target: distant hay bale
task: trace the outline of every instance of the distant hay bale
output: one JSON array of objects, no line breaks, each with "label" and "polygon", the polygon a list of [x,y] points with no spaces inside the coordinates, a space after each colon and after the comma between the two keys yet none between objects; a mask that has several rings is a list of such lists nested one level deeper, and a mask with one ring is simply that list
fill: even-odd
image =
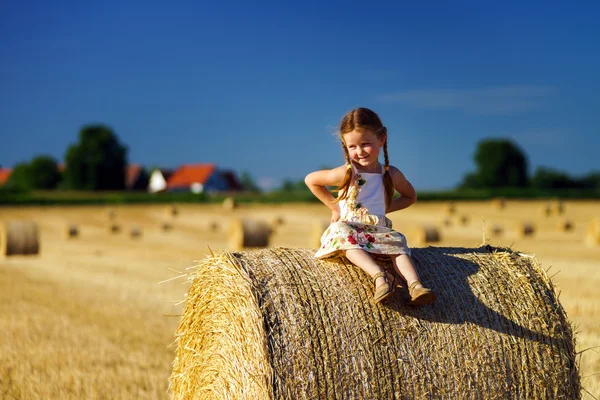
[{"label": "distant hay bale", "polygon": [[444,217],[446,218],[442,218],[441,222],[443,226],[448,227],[452,226],[452,219],[448,217]]},{"label": "distant hay bale", "polygon": [[556,215],[560,215],[564,214],[565,209],[563,201],[559,199],[554,199],[551,203],[551,208],[552,214]]},{"label": "distant hay bale", "polygon": [[210,232],[216,233],[217,232],[220,230],[220,226],[219,222],[215,220],[210,222],[208,227]]},{"label": "distant hay bale", "polygon": [[11,220],[0,225],[0,257],[16,255],[35,255],[39,254],[40,249],[38,224],[34,221],[22,220]]},{"label": "distant hay bale", "polygon": [[468,225],[470,220],[469,216],[465,215],[462,215],[457,217],[457,222],[458,220],[459,225],[466,226]]},{"label": "distant hay bale", "polygon": [[134,239],[138,239],[142,237],[142,233],[143,233],[142,229],[138,226],[133,226],[130,232],[130,237]]},{"label": "distant hay bale", "polygon": [[109,232],[113,234],[117,234],[121,231],[121,227],[120,225],[116,223],[111,223],[109,227]]},{"label": "distant hay bale", "polygon": [[111,208],[107,210],[107,215],[110,221],[111,220],[115,220],[117,217],[117,211]]},{"label": "distant hay bale", "polygon": [[174,205],[169,205],[166,209],[166,214],[171,217],[176,217],[179,213],[179,212],[178,208]]},{"label": "distant hay bale", "polygon": [[322,399],[487,398],[580,399],[580,381],[573,331],[551,281],[535,258],[505,249],[475,248],[413,248],[412,257],[423,281],[439,295],[439,301],[429,306],[413,308],[404,305],[396,293],[387,304],[372,305],[373,288],[370,277],[343,258],[316,261],[313,249],[274,248],[234,253],[223,252],[203,261],[191,276],[183,313],[176,332],[176,352],[169,384],[171,399]]},{"label": "distant hay bale", "polygon": [[432,225],[424,225],[413,229],[409,245],[424,246],[430,243],[435,243],[441,241],[441,235],[437,227]]},{"label": "distant hay bale", "polygon": [[272,228],[267,222],[263,221],[246,218],[236,218],[231,223],[228,242],[230,250],[240,250],[252,247],[268,247],[270,237],[272,233]]},{"label": "distant hay bale", "polygon": [[589,224],[586,230],[584,241],[587,245],[591,247],[595,247],[600,246],[600,220],[594,219]]},{"label": "distant hay bale", "polygon": [[493,208],[497,210],[501,210],[505,208],[506,206],[506,202],[504,198],[495,198],[491,200],[491,204]]},{"label": "distant hay bale", "polygon": [[237,204],[236,200],[232,197],[228,197],[224,199],[223,204],[223,208],[227,210],[232,210],[236,208],[237,208]]},{"label": "distant hay bale", "polygon": [[517,236],[520,237],[532,236],[535,232],[535,227],[532,223],[528,222],[518,222],[516,226]]},{"label": "distant hay bale", "polygon": [[330,224],[330,220],[326,219],[317,219],[312,222],[311,232],[309,236],[310,240],[309,239],[308,247],[313,247],[317,249],[321,248],[321,238],[324,233]]},{"label": "distant hay bale", "polygon": [[543,216],[548,217],[550,217],[552,214],[552,208],[550,204],[549,203],[544,205],[541,212]]},{"label": "distant hay bale", "polygon": [[272,226],[275,227],[277,227],[285,224],[285,218],[281,215],[277,215],[279,216],[274,217],[272,222]]},{"label": "distant hay bale", "polygon": [[73,224],[69,225],[68,224],[65,234],[66,238],[69,239],[77,238],[79,235],[79,229],[77,225]]},{"label": "distant hay bale", "polygon": [[456,210],[456,206],[455,205],[453,202],[449,202],[444,204],[444,213],[448,215],[452,215],[455,214]]},{"label": "distant hay bale", "polygon": [[574,228],[574,224],[571,220],[564,218],[563,218],[557,223],[557,227],[559,231],[564,232],[572,231]]},{"label": "distant hay bale", "polygon": [[169,231],[173,230],[173,226],[170,222],[166,222],[166,221],[161,224],[161,230],[164,232],[169,232]]},{"label": "distant hay bale", "polygon": [[491,232],[493,236],[500,236],[503,234],[504,230],[504,228],[499,224],[494,224],[491,229]]}]

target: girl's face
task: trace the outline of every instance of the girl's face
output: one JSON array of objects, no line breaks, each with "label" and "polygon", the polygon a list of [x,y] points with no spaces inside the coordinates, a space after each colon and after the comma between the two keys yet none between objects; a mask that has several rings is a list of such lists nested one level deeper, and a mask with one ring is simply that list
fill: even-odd
[{"label": "girl's face", "polygon": [[345,145],[349,153],[351,161],[361,166],[365,172],[379,172],[380,166],[378,162],[379,153],[386,140],[385,134],[380,138],[374,133],[370,131],[360,131],[354,130],[342,135]]}]

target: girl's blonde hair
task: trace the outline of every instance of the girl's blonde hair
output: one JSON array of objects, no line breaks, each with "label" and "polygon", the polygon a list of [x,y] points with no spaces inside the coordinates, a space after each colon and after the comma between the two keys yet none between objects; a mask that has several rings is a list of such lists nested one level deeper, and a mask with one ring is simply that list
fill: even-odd
[{"label": "girl's blonde hair", "polygon": [[[385,168],[383,178],[386,208],[390,208],[395,191],[394,186],[389,169],[389,160],[387,146],[387,129],[382,123],[378,115],[372,110],[365,108],[357,108],[348,112],[343,118],[340,124],[339,133],[347,164],[352,165],[347,147],[343,138],[344,134],[348,133],[355,130],[372,132],[380,139],[385,136],[386,138],[383,145]],[[336,200],[339,201],[348,197],[349,189],[352,182],[353,168],[348,168],[343,181],[338,188],[339,195]]]}]

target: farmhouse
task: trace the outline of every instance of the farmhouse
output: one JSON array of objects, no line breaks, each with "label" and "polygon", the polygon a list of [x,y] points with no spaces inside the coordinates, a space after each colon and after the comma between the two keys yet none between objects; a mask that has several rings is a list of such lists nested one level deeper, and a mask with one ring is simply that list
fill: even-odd
[{"label": "farmhouse", "polygon": [[241,186],[238,181],[233,172],[218,169],[216,165],[212,163],[206,163],[204,164],[185,164],[178,168],[167,180],[167,191],[190,191],[194,193],[232,191],[241,190]]},{"label": "farmhouse", "polygon": [[149,177],[142,165],[138,164],[130,164],[126,166],[125,186],[127,190],[145,190],[149,183]]},{"label": "farmhouse", "polygon": [[9,168],[0,168],[0,186],[3,186],[8,180],[11,174],[12,170]]}]

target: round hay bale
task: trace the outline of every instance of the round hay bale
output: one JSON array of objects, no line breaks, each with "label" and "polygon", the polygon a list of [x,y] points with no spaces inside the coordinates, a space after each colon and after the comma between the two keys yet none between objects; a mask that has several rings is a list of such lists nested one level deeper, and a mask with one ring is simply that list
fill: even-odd
[{"label": "round hay bale", "polygon": [[175,205],[169,205],[166,209],[166,214],[170,217],[175,217],[178,215],[179,211]]},{"label": "round hay bale", "polygon": [[393,295],[390,301],[377,305],[372,304],[373,287],[370,277],[343,258],[317,260],[313,258],[314,249],[291,249],[275,248],[235,253],[222,252],[202,262],[191,276],[183,313],[176,333],[176,352],[169,384],[169,393],[172,399],[323,399],[486,398],[579,399],[581,389],[573,331],[551,281],[534,257],[489,247],[475,248],[413,248],[412,257],[423,281],[439,295],[439,301],[429,306],[412,308],[403,304],[399,295]]},{"label": "round hay bale", "polygon": [[15,255],[35,255],[39,254],[40,249],[38,224],[34,221],[20,220],[12,220],[0,225],[0,257]]},{"label": "round hay bale", "polygon": [[272,229],[268,223],[264,221],[256,220],[245,218],[236,218],[231,223],[229,235],[229,246],[230,250],[240,250],[251,247],[268,247]]},{"label": "round hay bale", "polygon": [[169,222],[166,222],[166,221],[161,224],[161,230],[164,232],[168,232],[172,230],[173,229],[173,225]]},{"label": "round hay bale", "polygon": [[113,234],[117,234],[120,233],[121,229],[121,227],[120,225],[116,223],[111,223],[109,227],[109,232]]},{"label": "round hay bale", "polygon": [[224,199],[223,204],[223,208],[227,210],[232,210],[236,208],[237,208],[237,204],[236,200],[232,197],[228,197]]},{"label": "round hay bale", "polygon": [[411,239],[409,245],[424,246],[430,243],[440,242],[441,236],[440,232],[436,226],[430,225],[425,225],[418,227],[412,231]]},{"label": "round hay bale", "polygon": [[493,236],[500,236],[503,234],[504,230],[504,228],[499,224],[494,224],[491,229],[491,232]]},{"label": "round hay bale", "polygon": [[550,204],[548,203],[544,205],[541,211],[542,215],[546,217],[550,217],[552,214],[552,208]]},{"label": "round hay bale", "polygon": [[493,208],[497,210],[501,210],[505,208],[506,206],[506,202],[504,198],[495,198],[491,200],[491,204]]},{"label": "round hay bale", "polygon": [[469,216],[465,215],[462,215],[458,217],[457,220],[459,224],[459,225],[466,226],[469,224],[470,220]]},{"label": "round hay bale", "polygon": [[330,225],[330,220],[324,219],[317,219],[319,220],[314,220],[312,225],[310,237],[310,242],[308,243],[308,247],[313,247],[317,249],[321,248],[321,238],[324,233]]},{"label": "round hay bale", "polygon": [[449,202],[444,204],[444,213],[448,215],[452,215],[455,214],[456,210],[456,206],[455,205],[453,202]]},{"label": "round hay bale", "polygon": [[560,215],[564,214],[565,209],[563,201],[559,199],[555,199],[550,203],[551,209],[551,213],[555,215]]},{"label": "round hay bale", "polygon": [[564,232],[572,231],[574,228],[574,224],[571,220],[564,218],[563,218],[558,222],[557,227],[559,231]]},{"label": "round hay bale", "polygon": [[274,227],[278,227],[284,224],[285,222],[285,218],[282,216],[280,215],[273,218],[272,225]]},{"label": "round hay bale", "polygon": [[65,234],[66,238],[69,239],[77,238],[79,235],[79,229],[77,225],[73,224],[72,224],[68,226],[67,227]]},{"label": "round hay bale", "polygon": [[520,237],[532,236],[535,232],[535,227],[532,223],[528,222],[518,222],[516,228],[517,236]]},{"label": "round hay bale", "polygon": [[451,227],[452,225],[452,219],[449,217],[446,217],[442,218],[441,222],[444,227]]},{"label": "round hay bale", "polygon": [[138,226],[133,226],[130,232],[130,237],[133,239],[138,239],[142,237],[142,229]]},{"label": "round hay bale", "polygon": [[584,241],[587,245],[591,247],[595,247],[600,246],[600,221],[596,219],[591,221],[586,230]]},{"label": "round hay bale", "polygon": [[107,210],[107,215],[109,219],[109,220],[113,221],[116,220],[117,216],[117,211],[111,208]]},{"label": "round hay bale", "polygon": [[208,227],[210,232],[216,233],[216,232],[220,231],[220,226],[219,222],[215,220],[210,222]]}]

